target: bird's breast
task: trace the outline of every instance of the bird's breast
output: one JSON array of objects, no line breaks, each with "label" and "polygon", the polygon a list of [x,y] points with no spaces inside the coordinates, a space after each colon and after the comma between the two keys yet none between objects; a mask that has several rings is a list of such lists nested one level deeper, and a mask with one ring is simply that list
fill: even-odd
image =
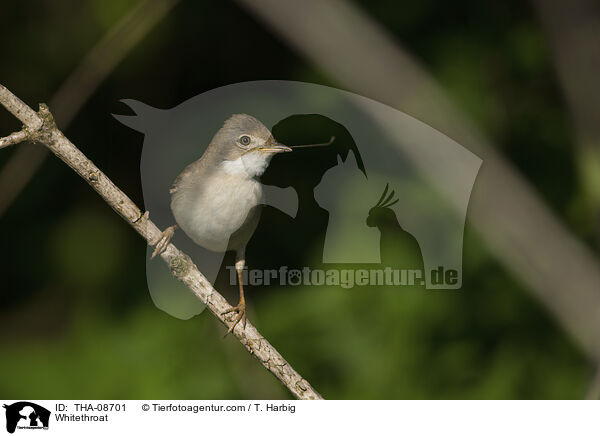
[{"label": "bird's breast", "polygon": [[[183,193],[178,191],[173,197],[171,206],[177,223],[191,239],[201,246],[214,251],[226,251],[231,237],[235,232],[238,239],[242,232],[242,240],[249,239],[256,226],[259,212],[258,207],[262,202],[262,188],[260,182],[255,179],[228,174],[217,173],[203,183],[198,182],[193,188],[185,189]],[[247,228],[247,238],[243,233]]]}]

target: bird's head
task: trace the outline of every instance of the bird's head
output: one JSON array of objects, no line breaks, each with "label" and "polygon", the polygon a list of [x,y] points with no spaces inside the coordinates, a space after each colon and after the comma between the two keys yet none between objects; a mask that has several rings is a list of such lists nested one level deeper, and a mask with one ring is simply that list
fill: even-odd
[{"label": "bird's head", "polygon": [[211,142],[210,147],[214,153],[218,155],[221,161],[224,169],[230,173],[244,173],[251,177],[260,176],[266,169],[272,157],[277,153],[290,152],[291,148],[277,142],[269,130],[258,119],[246,114],[235,114],[230,117],[216,134]]}]

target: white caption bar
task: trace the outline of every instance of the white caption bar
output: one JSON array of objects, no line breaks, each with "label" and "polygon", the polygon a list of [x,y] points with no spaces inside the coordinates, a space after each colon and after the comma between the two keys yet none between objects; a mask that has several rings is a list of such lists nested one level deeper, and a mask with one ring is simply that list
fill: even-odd
[{"label": "white caption bar", "polygon": [[8,432],[21,436],[40,435],[32,430],[46,429],[42,435],[106,435],[108,431],[121,433],[139,431],[148,434],[219,434],[231,431],[251,435],[285,434],[294,435],[315,431],[319,434],[340,434],[344,432],[371,434],[391,431],[395,434],[422,435],[523,435],[542,434],[546,436],[571,434],[584,435],[598,435],[599,401],[328,401],[313,402],[289,401],[206,401],[84,401],[4,400],[2,424]]}]

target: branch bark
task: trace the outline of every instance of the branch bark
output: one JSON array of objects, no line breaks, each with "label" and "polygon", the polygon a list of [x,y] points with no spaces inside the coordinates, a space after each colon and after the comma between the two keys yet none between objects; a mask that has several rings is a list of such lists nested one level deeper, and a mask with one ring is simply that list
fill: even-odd
[{"label": "branch bark", "polygon": [[29,133],[25,130],[20,130],[22,131],[15,132],[3,138],[0,138],[0,148],[2,148],[22,142],[28,140]]},{"label": "branch bark", "polygon": [[[46,104],[40,104],[39,112],[34,111],[6,88],[0,84],[0,103],[24,124],[27,140],[41,143],[82,177],[104,200],[110,206],[142,236],[150,245],[154,245],[160,238],[161,232],[155,224],[101,171],[73,144],[69,141],[57,127]],[[281,355],[257,330],[251,323],[247,322],[245,327],[240,323],[233,329],[233,334],[251,354],[256,358],[298,399],[322,399],[321,395],[303,378],[292,367]],[[226,327],[231,326],[235,313],[221,315],[231,307],[222,295],[216,291],[187,255],[170,243],[167,248],[160,256],[167,264],[175,277],[185,284]]]}]

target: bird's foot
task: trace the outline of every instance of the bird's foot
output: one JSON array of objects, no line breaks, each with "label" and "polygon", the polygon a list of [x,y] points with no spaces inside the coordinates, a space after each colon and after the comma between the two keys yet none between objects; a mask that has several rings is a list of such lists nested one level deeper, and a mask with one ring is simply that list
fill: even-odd
[{"label": "bird's foot", "polygon": [[161,234],[161,236],[157,242],[154,250],[151,256],[152,259],[164,252],[171,240],[178,225],[173,225],[164,230]]},{"label": "bird's foot", "polygon": [[229,328],[225,336],[231,333],[239,322],[242,321],[244,330],[246,326],[246,306],[244,302],[240,302],[237,306],[231,308],[221,313],[223,315],[234,312],[238,314],[232,319],[233,324]]}]

